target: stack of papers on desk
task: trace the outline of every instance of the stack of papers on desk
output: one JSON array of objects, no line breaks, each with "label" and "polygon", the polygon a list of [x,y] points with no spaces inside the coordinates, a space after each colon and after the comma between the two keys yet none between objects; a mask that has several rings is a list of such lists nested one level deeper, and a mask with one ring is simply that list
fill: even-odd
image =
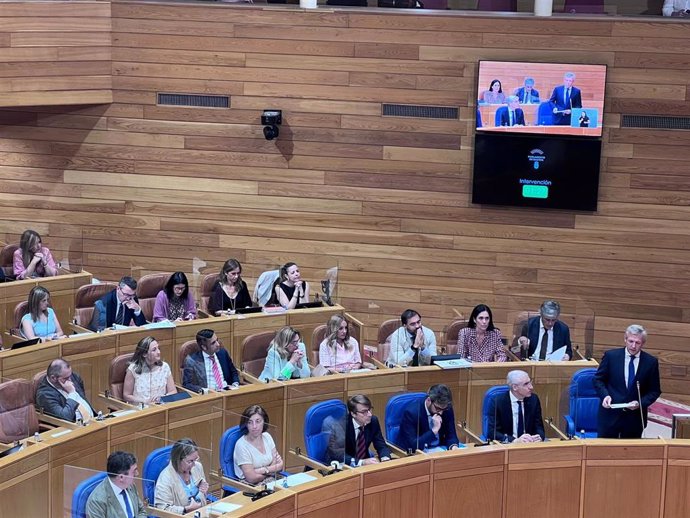
[{"label": "stack of papers on desk", "polygon": [[472,362],[462,358],[460,359],[442,360],[434,362],[436,366],[437,365],[443,369],[451,369],[468,368],[472,368]]},{"label": "stack of papers on desk", "polygon": [[306,473],[298,473],[296,474],[290,475],[287,477],[279,480],[275,482],[268,483],[267,486],[270,489],[274,489],[276,485],[280,487],[292,487],[300,485],[318,479],[313,476]]},{"label": "stack of papers on desk", "polygon": [[211,505],[208,508],[210,514],[223,514],[235,511],[243,506],[236,504],[224,502],[219,502],[215,502]]}]

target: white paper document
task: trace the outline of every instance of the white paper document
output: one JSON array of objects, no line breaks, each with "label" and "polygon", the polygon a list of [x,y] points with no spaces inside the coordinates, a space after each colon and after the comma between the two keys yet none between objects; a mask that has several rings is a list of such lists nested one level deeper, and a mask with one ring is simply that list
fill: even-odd
[{"label": "white paper document", "polygon": [[566,346],[564,346],[560,348],[551,352],[551,353],[546,355],[546,361],[562,361],[564,354],[565,356],[566,350]]},{"label": "white paper document", "polygon": [[435,361],[434,364],[444,369],[450,369],[471,368],[473,363],[465,359],[452,359],[450,360],[443,360]]},{"label": "white paper document", "polygon": [[153,323],[149,323],[140,327],[148,330],[157,329],[170,328],[174,328],[176,327],[175,323],[168,320],[165,320]]},{"label": "white paper document", "polygon": [[621,409],[628,408],[629,404],[630,403],[619,403],[615,404],[610,404],[610,408],[613,409]]},{"label": "white paper document", "polygon": [[224,502],[215,502],[209,506],[209,512],[213,514],[223,514],[235,511],[243,506],[236,504]]},{"label": "white paper document", "polygon": [[313,476],[306,473],[296,473],[288,476],[275,482],[268,483],[267,486],[269,489],[273,489],[277,485],[280,487],[292,487],[306,483],[317,479]]}]

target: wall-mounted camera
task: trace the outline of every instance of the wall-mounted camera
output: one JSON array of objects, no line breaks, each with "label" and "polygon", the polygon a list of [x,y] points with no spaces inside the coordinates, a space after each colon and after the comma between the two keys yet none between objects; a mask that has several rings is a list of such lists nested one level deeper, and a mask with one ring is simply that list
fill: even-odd
[{"label": "wall-mounted camera", "polygon": [[279,130],[278,126],[282,124],[282,110],[264,110],[261,119],[261,123],[264,127],[263,130],[264,136],[266,140],[273,140],[279,136]]}]

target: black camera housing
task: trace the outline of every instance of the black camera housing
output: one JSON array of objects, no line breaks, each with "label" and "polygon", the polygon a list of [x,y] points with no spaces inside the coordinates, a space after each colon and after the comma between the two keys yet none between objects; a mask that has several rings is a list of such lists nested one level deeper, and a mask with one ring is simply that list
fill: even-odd
[{"label": "black camera housing", "polygon": [[261,118],[261,124],[264,126],[263,133],[266,140],[273,140],[279,136],[279,130],[278,125],[282,124],[282,110],[267,110],[269,109],[263,111]]}]

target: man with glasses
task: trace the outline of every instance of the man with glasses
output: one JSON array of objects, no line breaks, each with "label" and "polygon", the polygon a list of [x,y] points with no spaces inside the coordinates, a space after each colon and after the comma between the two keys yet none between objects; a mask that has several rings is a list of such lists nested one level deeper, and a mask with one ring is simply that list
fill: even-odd
[{"label": "man with glasses", "polygon": [[80,420],[85,423],[92,419],[95,415],[94,410],[86,398],[83,382],[79,375],[73,372],[69,363],[61,357],[52,361],[47,370],[46,375],[41,381],[36,391],[36,406],[47,414],[68,421],[73,422]]},{"label": "man with glasses", "polygon": [[201,329],[195,337],[200,350],[186,357],[184,362],[183,379],[183,387],[196,393],[206,393],[210,390],[219,391],[229,388],[235,388],[239,386],[239,375],[228,353],[221,345],[214,331],[210,329]]},{"label": "man with glasses", "polygon": [[508,372],[506,382],[510,390],[493,398],[489,407],[487,439],[506,443],[513,442],[529,443],[544,441],[545,435],[541,407],[538,396],[533,393],[533,385],[527,372],[516,370]]},{"label": "man with glasses", "polygon": [[92,331],[99,331],[110,327],[116,324],[124,326],[129,326],[132,320],[136,326],[146,325],[146,321],[138,302],[136,295],[137,281],[131,277],[127,276],[121,278],[117,288],[97,300],[94,305],[94,312],[89,327]]},{"label": "man with glasses", "polygon": [[[329,433],[329,443],[327,449],[327,462],[338,461],[350,465],[366,465],[390,460],[391,453],[383,437],[378,419],[373,413],[373,407],[368,397],[364,395],[355,395],[348,400],[347,404],[348,412],[342,420],[336,420],[331,417],[325,419],[321,430]],[[379,459],[370,456],[369,448],[372,443],[378,454]]]},{"label": "man with glasses", "polygon": [[439,384],[430,388],[425,399],[409,403],[403,413],[398,442],[401,448],[407,451],[424,450],[439,447],[450,449],[457,448],[459,442],[456,431],[454,414],[452,406],[452,395],[447,385]]},{"label": "man with glasses", "polygon": [[565,323],[559,321],[560,305],[556,300],[545,300],[540,308],[540,317],[531,317],[523,328],[517,343],[525,353],[521,356],[526,356],[535,360],[544,360],[554,352],[565,347],[565,351],[562,357],[557,359],[563,361],[569,361],[572,356],[572,347],[569,328]]}]

